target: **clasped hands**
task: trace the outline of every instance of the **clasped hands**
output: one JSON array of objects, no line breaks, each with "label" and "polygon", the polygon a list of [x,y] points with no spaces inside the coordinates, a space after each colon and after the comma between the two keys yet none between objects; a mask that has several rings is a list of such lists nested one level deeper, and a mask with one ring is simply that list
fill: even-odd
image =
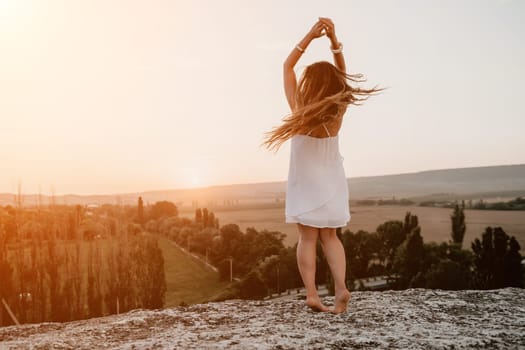
[{"label": "clasped hands", "polygon": [[310,31],[310,35],[314,38],[318,38],[324,35],[326,35],[331,41],[335,41],[336,40],[335,35],[335,27],[333,21],[329,18],[319,17],[318,21],[313,26]]}]

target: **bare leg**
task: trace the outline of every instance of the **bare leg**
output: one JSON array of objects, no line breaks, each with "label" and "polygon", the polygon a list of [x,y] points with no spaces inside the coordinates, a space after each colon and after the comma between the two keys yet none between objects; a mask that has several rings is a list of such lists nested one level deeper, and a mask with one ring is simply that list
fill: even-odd
[{"label": "bare leg", "polygon": [[337,236],[335,228],[322,228],[320,234],[321,244],[334,279],[335,289],[335,300],[332,312],[339,313],[346,311],[347,305],[350,299],[350,293],[346,287],[345,281],[346,259],[343,245]]},{"label": "bare leg", "polygon": [[297,249],[297,261],[299,270],[306,289],[306,304],[315,311],[329,311],[329,308],[322,304],[317,292],[315,283],[316,263],[316,250],[317,240],[319,236],[319,229],[317,228],[298,224],[299,238]]}]

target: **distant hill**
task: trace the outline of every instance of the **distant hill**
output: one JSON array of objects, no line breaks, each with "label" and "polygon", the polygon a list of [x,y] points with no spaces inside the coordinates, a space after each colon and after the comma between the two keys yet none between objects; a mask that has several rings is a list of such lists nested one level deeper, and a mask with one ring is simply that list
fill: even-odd
[{"label": "distant hill", "polygon": [[476,167],[421,171],[420,172],[392,175],[349,178],[349,191],[354,197],[363,198],[384,198],[385,196],[410,197],[444,193],[449,194],[490,193],[490,196],[496,192],[525,191],[525,164],[512,165]]},{"label": "distant hill", "polygon": [[[476,194],[476,198],[484,198],[479,195],[492,197],[497,195],[513,197],[525,194],[525,164],[429,170],[412,173],[359,177],[353,177],[348,180],[351,199],[367,199],[417,197],[423,197],[431,195]],[[56,196],[54,201],[58,204],[99,204],[108,203],[135,204],[138,196],[142,196],[145,203],[153,203],[160,200],[168,200],[181,205],[190,205],[194,201],[198,201],[200,206],[211,203],[222,204],[226,201],[237,201],[243,204],[285,200],[286,181],[275,182],[227,185],[188,189],[177,189],[105,195],[81,195],[69,194]],[[28,206],[38,204],[38,194],[23,194],[23,205]],[[11,193],[0,193],[0,205],[13,204],[15,195]],[[46,204],[50,202],[50,197],[46,195],[41,195],[41,203]]]}]

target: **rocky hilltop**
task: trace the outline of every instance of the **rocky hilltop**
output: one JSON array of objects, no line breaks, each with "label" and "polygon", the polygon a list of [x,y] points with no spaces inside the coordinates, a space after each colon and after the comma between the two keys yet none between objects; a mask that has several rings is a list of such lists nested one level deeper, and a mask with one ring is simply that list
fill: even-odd
[{"label": "rocky hilltop", "polygon": [[[477,290],[455,291],[412,289],[401,291],[369,292],[353,292],[348,312],[338,315],[311,312],[300,300],[248,301],[240,300],[203,304],[159,310],[136,310],[123,314],[66,323],[46,323],[0,328],[0,349],[237,349],[463,349],[525,349],[525,289],[506,288],[495,290],[481,291]],[[324,301],[329,305],[334,298],[326,297]]]}]

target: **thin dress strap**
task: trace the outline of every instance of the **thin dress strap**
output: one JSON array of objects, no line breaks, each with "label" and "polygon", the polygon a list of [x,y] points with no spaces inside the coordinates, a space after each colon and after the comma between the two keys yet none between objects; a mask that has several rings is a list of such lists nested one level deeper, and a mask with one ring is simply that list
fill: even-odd
[{"label": "thin dress strap", "polygon": [[[325,124],[326,123],[322,123],[323,126],[328,136],[331,137],[331,136]],[[306,134],[309,136],[313,130],[314,130],[318,127],[316,127],[312,129]]]},{"label": "thin dress strap", "polygon": [[328,136],[331,137],[331,136],[325,124],[323,122],[322,124]]}]

